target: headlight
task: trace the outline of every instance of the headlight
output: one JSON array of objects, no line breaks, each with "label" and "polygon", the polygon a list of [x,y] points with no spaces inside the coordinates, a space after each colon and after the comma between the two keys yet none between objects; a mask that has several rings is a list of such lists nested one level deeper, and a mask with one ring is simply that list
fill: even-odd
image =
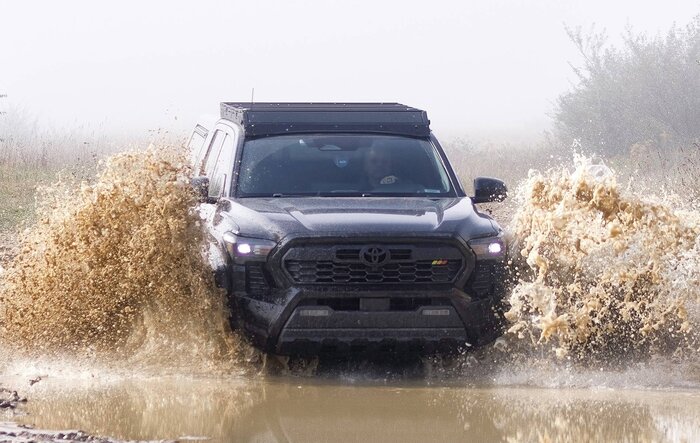
[{"label": "headlight", "polygon": [[273,241],[262,239],[242,237],[227,231],[223,236],[224,243],[227,251],[233,260],[237,262],[254,261],[264,261],[277,244]]},{"label": "headlight", "polygon": [[506,256],[506,245],[501,233],[500,235],[493,237],[489,237],[470,240],[468,244],[477,257],[477,259],[500,259]]}]

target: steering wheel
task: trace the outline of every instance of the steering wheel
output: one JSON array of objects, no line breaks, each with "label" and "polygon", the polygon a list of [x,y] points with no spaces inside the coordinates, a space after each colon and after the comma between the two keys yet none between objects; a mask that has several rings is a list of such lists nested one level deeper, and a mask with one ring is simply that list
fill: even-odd
[{"label": "steering wheel", "polygon": [[393,176],[388,176],[394,179],[390,180],[383,179],[382,181],[386,180],[389,183],[383,183],[373,188],[371,192],[375,192],[380,193],[384,192],[393,193],[391,192],[400,193],[409,193],[421,191],[421,187],[414,183],[399,179]]}]

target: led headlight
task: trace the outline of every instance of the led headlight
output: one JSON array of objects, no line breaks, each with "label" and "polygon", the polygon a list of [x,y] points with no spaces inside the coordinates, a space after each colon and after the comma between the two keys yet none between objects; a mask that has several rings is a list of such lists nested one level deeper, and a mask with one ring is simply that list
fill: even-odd
[{"label": "led headlight", "polygon": [[276,242],[268,240],[255,238],[250,238],[239,236],[230,232],[226,232],[223,236],[225,246],[228,253],[234,261],[239,262],[252,261],[250,260],[264,261],[267,257],[272,249],[276,246]]},{"label": "led headlight", "polygon": [[493,237],[488,237],[470,240],[468,244],[477,257],[477,259],[499,259],[505,257],[506,253],[506,245],[501,233],[501,235]]}]

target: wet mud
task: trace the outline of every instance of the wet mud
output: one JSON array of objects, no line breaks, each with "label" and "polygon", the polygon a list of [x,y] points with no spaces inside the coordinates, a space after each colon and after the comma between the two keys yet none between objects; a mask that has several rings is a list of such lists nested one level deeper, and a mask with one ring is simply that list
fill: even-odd
[{"label": "wet mud", "polygon": [[700,436],[700,398],[692,392],[680,390],[648,391],[628,389],[548,389],[520,386],[501,386],[489,385],[465,387],[457,383],[426,384],[419,380],[387,383],[381,380],[351,379],[320,380],[313,378],[268,377],[260,378],[201,379],[163,378],[143,380],[49,380],[37,386],[25,408],[26,415],[15,417],[16,421],[46,429],[79,428],[98,435],[109,435],[131,440],[154,439],[225,441],[288,442],[337,441],[344,442],[403,441],[407,442],[444,441],[524,442],[537,441],[696,441]]}]

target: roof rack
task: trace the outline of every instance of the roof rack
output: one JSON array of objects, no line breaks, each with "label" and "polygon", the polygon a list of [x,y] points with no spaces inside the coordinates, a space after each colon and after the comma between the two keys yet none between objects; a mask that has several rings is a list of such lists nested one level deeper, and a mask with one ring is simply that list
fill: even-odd
[{"label": "roof rack", "polygon": [[320,132],[349,133],[379,133],[417,137],[426,137],[430,135],[429,121],[425,111],[397,103],[259,103],[221,102],[221,118],[236,122],[244,128],[246,138],[251,138],[285,134]]}]

